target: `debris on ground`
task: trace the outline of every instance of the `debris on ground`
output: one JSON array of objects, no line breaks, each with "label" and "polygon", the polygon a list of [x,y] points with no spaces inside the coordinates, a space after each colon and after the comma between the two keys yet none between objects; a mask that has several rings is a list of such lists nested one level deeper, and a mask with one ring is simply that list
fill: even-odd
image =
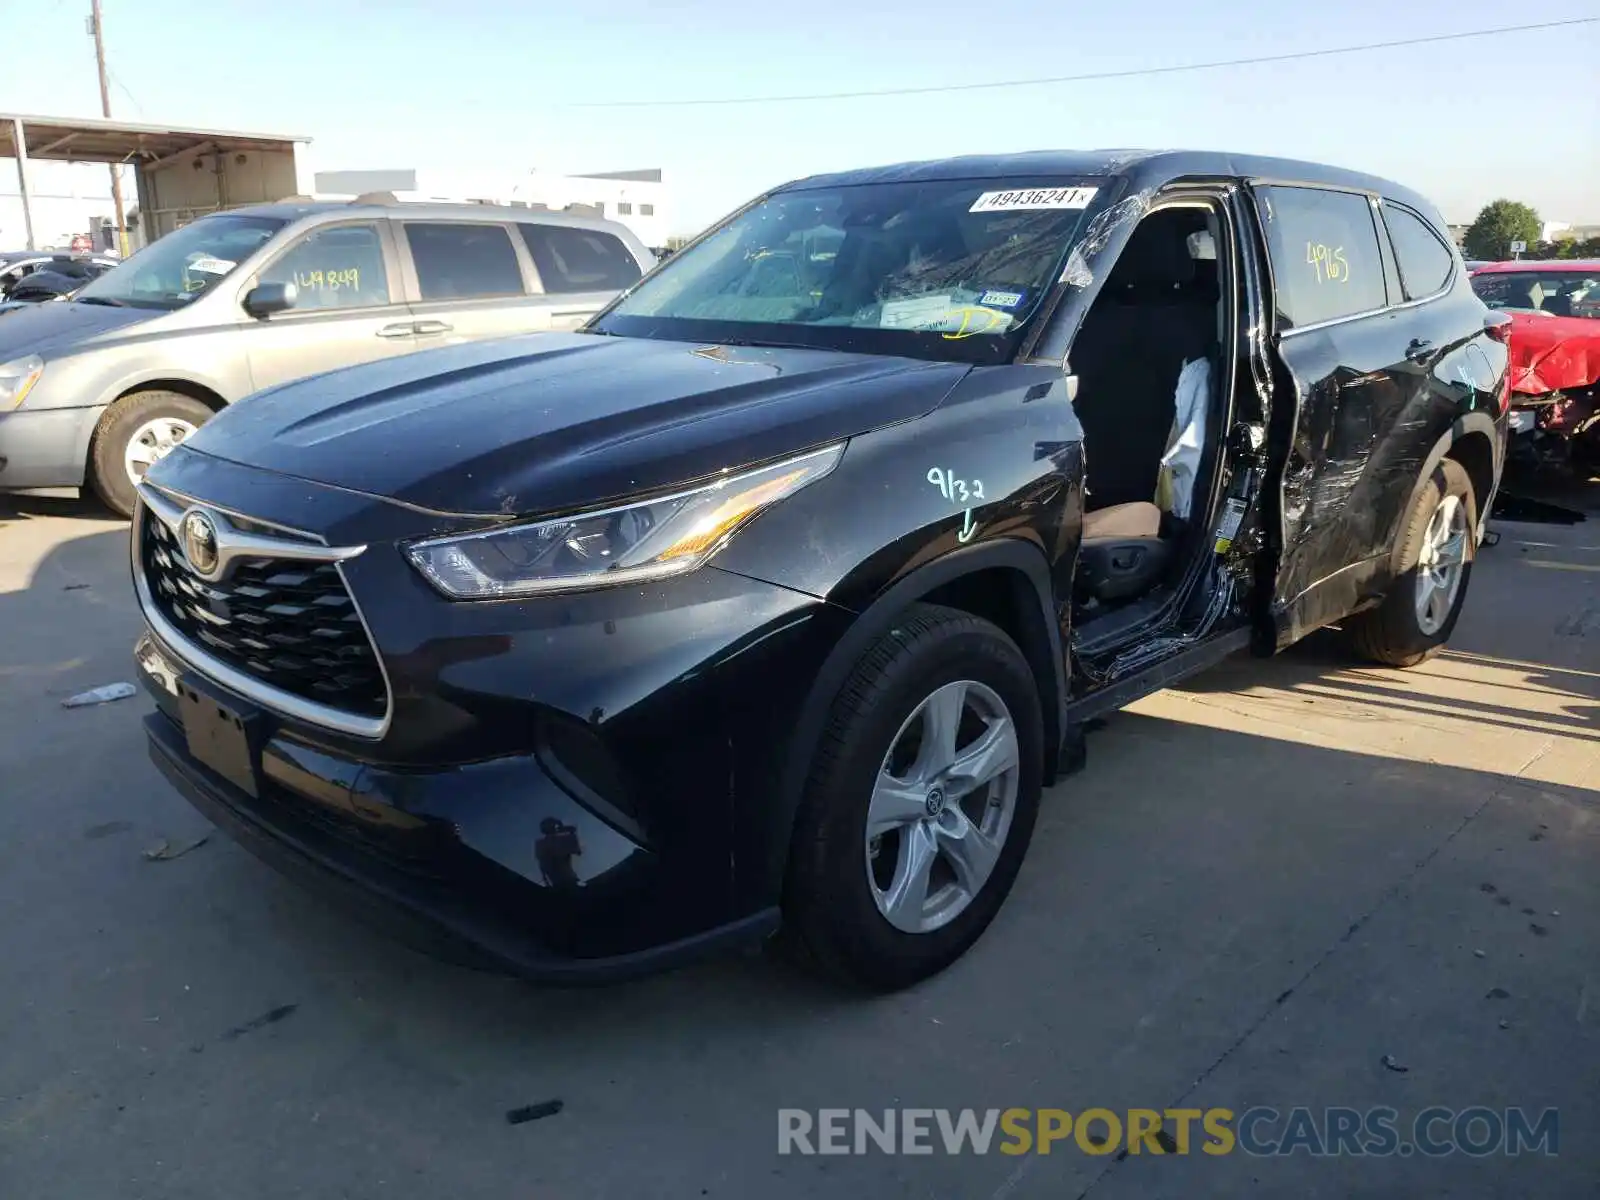
[{"label": "debris on ground", "polygon": [[1386,1054],[1382,1056],[1381,1062],[1384,1067],[1391,1071],[1399,1073],[1405,1073],[1409,1071],[1409,1067],[1400,1063],[1391,1054]]},{"label": "debris on ground", "polygon": [[1487,993],[1485,998],[1490,999],[1508,999],[1511,995],[1506,989],[1499,987],[1494,987]]},{"label": "debris on ground", "polygon": [[283,1020],[297,1011],[299,1004],[288,1004],[276,1007],[263,1014],[227,1031],[220,1036],[221,1041],[231,1041]]},{"label": "debris on ground", "polygon": [[62,701],[62,708],[73,708],[91,706],[124,699],[135,695],[137,690],[133,684],[125,682],[117,682],[98,687],[72,696]]},{"label": "debris on ground", "polygon": [[1502,1030],[1506,1030],[1510,1028],[1510,1022],[1504,1018],[1498,1021],[1498,1027]]},{"label": "debris on ground", "polygon": [[178,858],[208,843],[210,835],[206,834],[198,838],[174,847],[167,839],[163,839],[156,845],[141,852],[146,861],[166,861]]},{"label": "debris on ground", "polygon": [[506,1114],[506,1119],[509,1125],[518,1125],[558,1114],[563,1110],[564,1102],[560,1099],[554,1099],[542,1103],[511,1109]]},{"label": "debris on ground", "polygon": [[1480,949],[1475,949],[1473,952],[1474,957],[1482,959],[1486,957],[1486,952]]},{"label": "debris on ground", "polygon": [[90,589],[91,585],[87,583],[75,583],[66,585],[61,589],[64,591],[69,591]]}]

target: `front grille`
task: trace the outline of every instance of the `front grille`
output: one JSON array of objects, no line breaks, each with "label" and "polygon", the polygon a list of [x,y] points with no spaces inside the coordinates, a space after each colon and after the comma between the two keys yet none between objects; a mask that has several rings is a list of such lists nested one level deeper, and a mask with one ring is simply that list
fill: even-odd
[{"label": "front grille", "polygon": [[140,562],[151,597],[163,616],[191,641],[221,661],[289,694],[326,706],[366,717],[382,717],[388,703],[382,671],[354,603],[335,564],[264,558],[237,560],[227,578],[212,584],[191,572],[172,531],[147,509],[142,511]]}]

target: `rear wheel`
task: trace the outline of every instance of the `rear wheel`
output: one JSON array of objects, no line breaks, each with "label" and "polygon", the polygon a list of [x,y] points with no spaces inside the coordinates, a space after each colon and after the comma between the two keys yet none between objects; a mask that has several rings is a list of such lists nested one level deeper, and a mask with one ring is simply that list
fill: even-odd
[{"label": "rear wheel", "polygon": [[189,396],[165,390],[149,390],[129,394],[113,403],[102,417],[91,442],[89,467],[91,487],[105,504],[120,515],[129,516],[133,512],[137,484],[152,465],[193,434],[214,413],[207,405]]},{"label": "rear wheel", "polygon": [[1574,473],[1579,482],[1586,482],[1600,475],[1600,411],[1588,418],[1575,430],[1571,440],[1571,461]]},{"label": "rear wheel", "polygon": [[1447,642],[1458,619],[1468,587],[1476,542],[1477,517],[1476,500],[1467,471],[1455,460],[1444,459],[1421,489],[1402,534],[1400,571],[1382,605],[1353,617],[1346,625],[1353,647],[1361,656],[1383,665],[1411,667],[1435,655]]},{"label": "rear wheel", "polygon": [[943,969],[968,949],[991,922],[1012,886],[1033,831],[1041,789],[1042,727],[1037,689],[1030,668],[1013,641],[995,625],[957,610],[918,604],[862,659],[838,698],[811,772],[794,835],[785,901],[787,934],[822,970],[853,983],[884,990],[906,986]]}]

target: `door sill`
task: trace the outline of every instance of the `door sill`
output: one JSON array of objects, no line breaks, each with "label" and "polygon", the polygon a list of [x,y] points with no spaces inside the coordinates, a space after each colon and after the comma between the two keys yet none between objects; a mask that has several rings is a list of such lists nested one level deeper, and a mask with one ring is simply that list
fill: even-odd
[{"label": "door sill", "polygon": [[1247,625],[1206,638],[1127,677],[1107,684],[1067,706],[1068,725],[1078,725],[1122,708],[1136,700],[1172,685],[1250,647],[1252,639],[1251,629]]}]

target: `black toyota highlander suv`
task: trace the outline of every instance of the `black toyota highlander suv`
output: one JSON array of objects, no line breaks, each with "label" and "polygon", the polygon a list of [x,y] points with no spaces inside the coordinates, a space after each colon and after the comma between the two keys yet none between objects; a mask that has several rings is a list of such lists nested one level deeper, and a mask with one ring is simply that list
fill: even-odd
[{"label": "black toyota highlander suv", "polygon": [[1268,654],[1322,625],[1341,624],[1361,657],[1399,667],[1422,661],[1451,636],[1501,469],[1506,414],[1506,322],[1477,300],[1435,209],[1404,187],[1320,165],[1202,153],[1093,152],[957,159],[810,178],[763,195],[681,251],[577,332],[442,348],[298,381],[233,405],[148,473],[133,526],[133,579],[149,630],[136,651],[158,711],[146,719],[154,762],[206,815],[281,868],[332,887],[430,947],[548,981],[613,978],[779,932],[823,969],[876,988],[901,986],[943,968],[972,944],[1003,904],[1030,840],[1043,787],[1082,761],[1085,722],[1245,648]]}]

